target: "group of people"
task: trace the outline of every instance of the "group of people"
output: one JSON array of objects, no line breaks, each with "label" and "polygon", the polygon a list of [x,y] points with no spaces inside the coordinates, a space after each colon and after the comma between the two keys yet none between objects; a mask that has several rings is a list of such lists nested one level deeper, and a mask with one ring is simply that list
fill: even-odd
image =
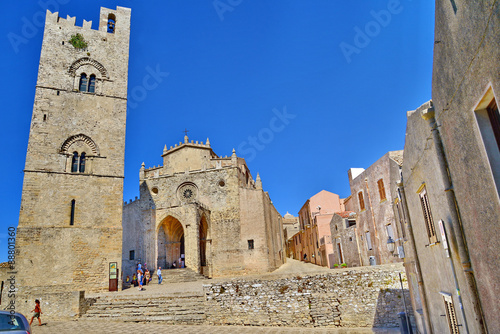
[{"label": "group of people", "polygon": [[[142,266],[139,262],[136,267],[136,271],[133,275],[131,282],[130,281],[130,277],[128,275],[126,281],[128,283],[132,283],[134,287],[138,287],[139,291],[143,290],[143,285],[148,285],[151,280],[152,280],[152,276],[148,268],[146,263]],[[162,284],[162,280],[161,267],[159,267],[157,271],[158,280],[158,284]]]}]

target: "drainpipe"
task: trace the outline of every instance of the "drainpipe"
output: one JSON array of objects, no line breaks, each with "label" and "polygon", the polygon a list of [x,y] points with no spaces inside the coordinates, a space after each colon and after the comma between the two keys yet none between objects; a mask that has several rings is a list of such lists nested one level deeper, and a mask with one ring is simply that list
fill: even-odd
[{"label": "drainpipe", "polygon": [[[432,329],[429,314],[427,300],[421,272],[420,262],[416,251],[414,233],[413,235],[412,225],[407,205],[405,190],[404,189],[403,177],[401,174],[401,178],[397,184],[398,190],[398,197],[402,206],[403,214],[407,223],[408,234],[410,237],[409,249],[415,262],[416,275],[419,292],[422,303],[422,309],[424,316],[424,322],[426,333],[432,333]],[[409,263],[404,263],[409,266],[411,263],[410,261]]]},{"label": "drainpipe", "polygon": [[372,218],[373,225],[374,229],[374,238],[376,242],[377,245],[375,254],[377,257],[377,264],[382,264],[381,258],[380,241],[378,236],[376,223],[374,214],[374,210],[372,205],[370,193],[368,185],[368,179],[366,178],[364,179],[367,192],[368,201]]},{"label": "drainpipe", "polygon": [[[435,112],[431,101],[430,108],[422,110],[422,118],[428,122],[430,126],[439,166],[440,172],[444,186],[448,207],[451,207],[450,214],[451,218],[449,224],[451,228],[452,235],[454,236],[453,240],[458,253],[458,258],[461,262],[463,271],[467,282],[468,288],[470,289],[473,306],[481,333],[487,333],[484,317],[478,294],[476,281],[474,275],[471,265],[470,258],[459,209],[454,191],[448,164],[445,153],[437,122],[435,118]],[[465,310],[464,313],[465,320]]]}]

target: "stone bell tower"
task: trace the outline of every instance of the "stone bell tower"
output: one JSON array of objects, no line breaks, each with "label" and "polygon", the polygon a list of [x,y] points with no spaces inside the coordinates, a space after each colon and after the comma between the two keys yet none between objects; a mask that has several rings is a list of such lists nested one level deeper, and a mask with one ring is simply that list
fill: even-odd
[{"label": "stone bell tower", "polygon": [[116,10],[101,8],[98,31],[91,29],[92,22],[84,21],[82,27],[75,26],[75,17],[60,18],[57,13],[47,12],[26,161],[17,239],[16,268],[18,272],[17,282],[20,293],[35,297],[47,292],[64,291],[107,291],[110,281],[110,263],[116,263],[116,268],[121,269],[122,228],[122,210],[129,45],[131,10],[118,6]]}]

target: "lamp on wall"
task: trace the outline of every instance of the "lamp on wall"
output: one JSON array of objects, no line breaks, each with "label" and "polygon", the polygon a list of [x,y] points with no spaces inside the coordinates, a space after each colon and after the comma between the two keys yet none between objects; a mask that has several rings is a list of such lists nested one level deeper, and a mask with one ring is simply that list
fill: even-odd
[{"label": "lamp on wall", "polygon": [[391,238],[393,237],[389,236],[387,242],[387,248],[390,253],[393,253],[395,248],[395,241]]}]

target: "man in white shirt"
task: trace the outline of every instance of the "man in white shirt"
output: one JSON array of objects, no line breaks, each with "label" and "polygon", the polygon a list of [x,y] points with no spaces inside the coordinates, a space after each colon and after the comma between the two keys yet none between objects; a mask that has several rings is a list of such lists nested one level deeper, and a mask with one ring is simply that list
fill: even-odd
[{"label": "man in white shirt", "polygon": [[159,267],[157,271],[158,279],[158,284],[161,284],[162,282],[162,276],[161,267]]}]

